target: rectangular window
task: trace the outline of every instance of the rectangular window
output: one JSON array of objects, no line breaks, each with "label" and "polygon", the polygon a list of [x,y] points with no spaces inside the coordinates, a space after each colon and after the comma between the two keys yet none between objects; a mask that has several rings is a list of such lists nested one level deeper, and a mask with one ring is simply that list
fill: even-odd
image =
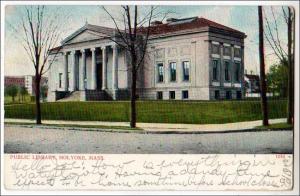
[{"label": "rectangular window", "polygon": [[59,88],[62,88],[62,73],[59,73]]},{"label": "rectangular window", "polygon": [[224,46],[223,55],[224,56],[231,56],[231,47],[229,46]]},{"label": "rectangular window", "polygon": [[212,44],[212,54],[220,54],[220,45],[216,44]]},{"label": "rectangular window", "polygon": [[170,81],[176,81],[176,62],[171,62],[170,65]]},{"label": "rectangular window", "polygon": [[234,57],[241,57],[241,49],[239,48],[234,48]]},{"label": "rectangular window", "polygon": [[231,99],[231,91],[226,91],[226,99]]},{"label": "rectangular window", "polygon": [[230,81],[230,63],[227,61],[225,61],[225,81]]},{"label": "rectangular window", "polygon": [[158,70],[158,82],[163,82],[164,80],[164,68],[163,63],[159,63],[157,64]]},{"label": "rectangular window", "polygon": [[213,80],[217,81],[218,79],[218,60],[213,60]]},{"label": "rectangular window", "polygon": [[157,94],[157,98],[158,100],[162,100],[163,98],[163,92],[162,91],[158,91]]},{"label": "rectangular window", "polygon": [[182,98],[184,99],[188,99],[189,97],[188,91],[186,90],[184,91],[182,91]]},{"label": "rectangular window", "polygon": [[184,61],[183,64],[183,80],[185,81],[189,81],[190,71],[190,62],[188,61]]},{"label": "rectangular window", "polygon": [[169,91],[169,99],[175,99],[175,91]]},{"label": "rectangular window", "polygon": [[236,91],[236,97],[239,101],[242,97],[242,95],[241,91]]},{"label": "rectangular window", "polygon": [[235,76],[235,80],[236,82],[240,82],[240,63],[235,63],[235,74],[234,72]]},{"label": "rectangular window", "polygon": [[217,101],[220,97],[220,91],[219,90],[215,90],[214,94],[215,92],[214,96]]}]

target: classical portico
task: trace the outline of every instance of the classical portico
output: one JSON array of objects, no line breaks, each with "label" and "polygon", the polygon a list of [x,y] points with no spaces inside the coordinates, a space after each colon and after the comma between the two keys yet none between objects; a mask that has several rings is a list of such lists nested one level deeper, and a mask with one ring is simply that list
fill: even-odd
[{"label": "classical portico", "polygon": [[53,63],[49,72],[49,76],[50,80],[49,85],[49,93],[48,100],[52,101],[63,100],[75,100],[79,101],[92,100],[105,100],[128,99],[129,94],[128,89],[128,71],[125,52],[113,41],[111,36],[116,34],[115,29],[86,24],[84,26],[66,38],[62,41],[60,51],[57,55],[53,55],[56,59]]},{"label": "classical portico", "polygon": [[[88,47],[79,49],[71,50],[64,50],[63,54],[64,64],[64,71],[62,74],[64,77],[64,90],[69,92],[80,91],[81,93],[81,100],[85,100],[85,94],[86,90],[101,90],[105,91],[110,89],[113,97],[115,100],[115,94],[114,92],[118,90],[118,47],[116,44],[110,45],[96,46],[89,48]],[[112,63],[111,71],[112,84],[109,88],[107,80],[108,76],[107,67],[108,62],[107,53],[108,51],[112,51]],[[87,69],[87,64],[90,68],[91,69]],[[87,62],[87,58],[90,59],[88,63]]]}]

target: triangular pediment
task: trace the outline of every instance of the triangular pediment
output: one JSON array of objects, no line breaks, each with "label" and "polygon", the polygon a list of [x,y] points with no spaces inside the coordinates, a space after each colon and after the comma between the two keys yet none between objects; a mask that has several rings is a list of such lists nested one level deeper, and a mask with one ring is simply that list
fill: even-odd
[{"label": "triangular pediment", "polygon": [[70,40],[66,40],[65,44],[77,43],[82,42],[93,40],[101,39],[107,37],[107,35],[101,33],[95,32],[89,30],[85,30],[83,31],[69,39]]}]

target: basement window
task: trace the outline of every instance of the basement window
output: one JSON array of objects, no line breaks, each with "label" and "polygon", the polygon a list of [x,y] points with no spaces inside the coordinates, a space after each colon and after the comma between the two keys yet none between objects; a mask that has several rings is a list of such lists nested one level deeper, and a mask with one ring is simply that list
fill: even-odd
[{"label": "basement window", "polygon": [[169,99],[175,99],[175,91],[170,91],[169,94]]}]

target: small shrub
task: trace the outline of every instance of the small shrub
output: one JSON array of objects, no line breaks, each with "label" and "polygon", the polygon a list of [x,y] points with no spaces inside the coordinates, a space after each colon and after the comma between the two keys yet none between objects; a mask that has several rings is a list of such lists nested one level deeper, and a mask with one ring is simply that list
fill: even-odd
[{"label": "small shrub", "polygon": [[33,102],[35,101],[35,96],[30,96],[30,101]]}]

